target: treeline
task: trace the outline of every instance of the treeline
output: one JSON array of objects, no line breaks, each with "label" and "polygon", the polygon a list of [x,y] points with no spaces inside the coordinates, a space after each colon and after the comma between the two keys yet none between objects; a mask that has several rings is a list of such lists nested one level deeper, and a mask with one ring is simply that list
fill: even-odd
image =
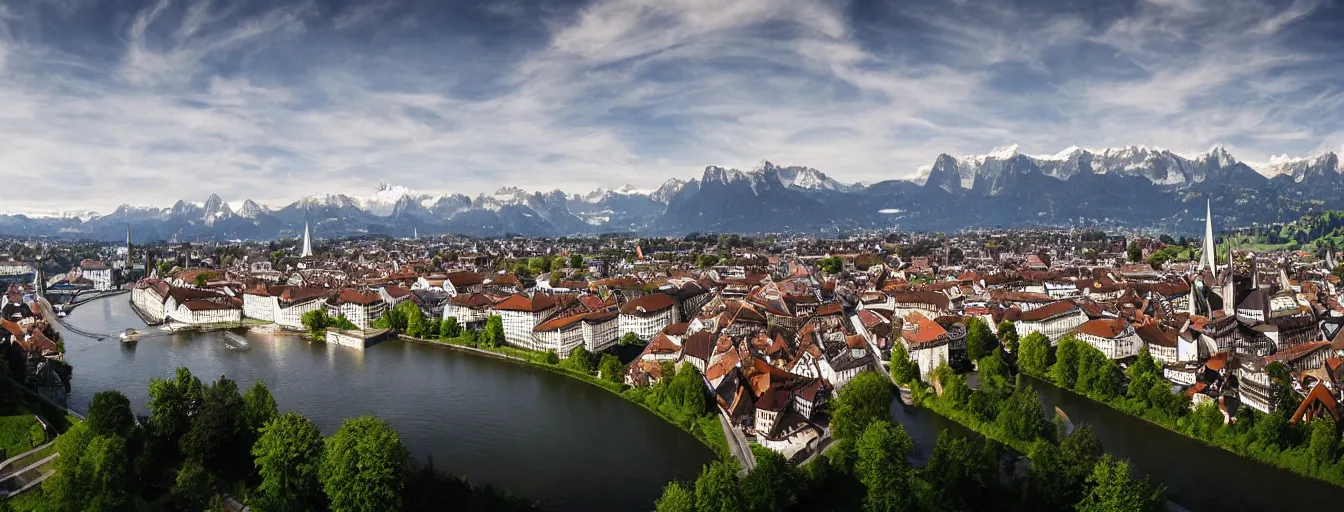
[{"label": "treeline", "polygon": [[1272,394],[1277,400],[1274,413],[1264,414],[1245,406],[1233,412],[1235,421],[1225,425],[1223,413],[1213,399],[1192,409],[1190,397],[1171,392],[1171,384],[1162,375],[1162,368],[1144,347],[1126,375],[1115,362],[1090,345],[1072,337],[1064,337],[1053,349],[1045,337],[1032,335],[1022,341],[1020,364],[1023,372],[1191,437],[1247,457],[1344,487],[1344,442],[1334,422],[1324,419],[1295,424],[1290,419],[1302,400],[1292,387],[1288,368],[1277,361],[1265,368],[1272,380]]},{"label": "treeline", "polygon": [[[862,372],[841,390],[832,404],[832,433],[835,444],[803,468],[790,466],[780,454],[754,446],[757,467],[739,479],[735,462],[727,460],[707,465],[693,482],[670,482],[656,505],[659,512],[704,512],[800,510],[934,511],[953,510],[1046,510],[1123,511],[1156,510],[1163,502],[1162,491],[1130,477],[1128,463],[1107,457],[1086,426],[1058,444],[1051,442],[1050,425],[1037,408],[1026,424],[1041,425],[1028,475],[1018,478],[1013,458],[1001,444],[985,438],[964,438],[945,430],[940,432],[927,466],[917,470],[908,461],[914,445],[902,426],[892,422],[889,410],[894,396],[892,384],[874,372]],[[1009,407],[1022,415],[1029,416],[1025,408]]]},{"label": "treeline", "polygon": [[156,378],[149,383],[151,416],[138,421],[132,414],[128,399],[118,391],[103,391],[94,396],[85,422],[75,425],[58,438],[55,473],[43,483],[40,511],[226,510],[231,500],[263,511],[382,511],[463,509],[480,510],[531,510],[535,505],[491,488],[475,488],[462,478],[443,473],[430,462],[412,460],[395,430],[382,420],[370,416],[346,420],[337,432],[326,439],[311,421],[296,413],[280,413],[266,386],[260,381],[243,393],[233,381],[224,377],[205,385],[186,368],[179,368],[172,379]]}]

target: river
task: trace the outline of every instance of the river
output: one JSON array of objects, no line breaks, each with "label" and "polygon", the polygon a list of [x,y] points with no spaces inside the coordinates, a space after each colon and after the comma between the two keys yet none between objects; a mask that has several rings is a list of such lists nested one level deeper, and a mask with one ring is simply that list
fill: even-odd
[{"label": "river", "polygon": [[234,349],[221,333],[183,333],[157,337],[157,328],[145,328],[124,295],[83,304],[65,320],[85,331],[115,333],[132,326],[147,333],[137,345],[125,345],[64,333],[68,360],[75,369],[68,406],[83,413],[95,392],[111,388],[126,393],[137,412],[148,403],[147,383],[153,376],[170,376],[178,366],[186,366],[205,383],[226,375],[245,389],[258,379],[266,382],[282,411],[296,411],[313,420],[326,435],[334,432],[345,418],[374,414],[393,424],[415,457],[432,456],[437,467],[541,501],[545,510],[649,510],[665,484],[674,479],[692,479],[715,455],[693,437],[646,410],[601,389],[554,373],[437,346],[392,340],[361,351],[306,341],[299,337],[249,332],[247,349]]}]

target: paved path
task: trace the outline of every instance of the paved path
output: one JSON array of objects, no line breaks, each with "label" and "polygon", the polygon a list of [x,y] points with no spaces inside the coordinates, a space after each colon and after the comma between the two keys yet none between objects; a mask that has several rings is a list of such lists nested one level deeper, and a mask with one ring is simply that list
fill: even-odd
[{"label": "paved path", "polygon": [[742,469],[741,473],[744,474],[754,469],[756,465],[755,457],[751,450],[748,442],[739,429],[733,428],[728,422],[723,414],[717,414],[725,435],[730,452],[739,462]]}]

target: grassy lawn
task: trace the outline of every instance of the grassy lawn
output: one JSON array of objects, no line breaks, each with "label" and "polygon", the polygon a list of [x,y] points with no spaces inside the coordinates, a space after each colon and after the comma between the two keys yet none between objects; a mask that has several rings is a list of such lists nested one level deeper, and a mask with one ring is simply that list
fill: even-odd
[{"label": "grassy lawn", "polygon": [[27,451],[35,446],[32,441],[33,428],[37,424],[37,420],[25,406],[19,405],[16,414],[5,416],[0,416],[0,449],[4,450],[0,457],[0,461]]}]

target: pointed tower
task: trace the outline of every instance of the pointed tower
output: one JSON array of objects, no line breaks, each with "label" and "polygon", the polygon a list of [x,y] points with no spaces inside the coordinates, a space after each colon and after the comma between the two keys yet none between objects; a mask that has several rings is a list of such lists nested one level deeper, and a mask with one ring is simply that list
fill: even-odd
[{"label": "pointed tower", "polygon": [[301,258],[305,258],[313,256],[312,250],[311,239],[309,224],[305,221],[305,226],[301,256]]},{"label": "pointed tower", "polygon": [[1211,201],[1206,203],[1206,223],[1200,261],[1198,266],[1196,272],[1201,272],[1207,268],[1211,274],[1216,274],[1217,267],[1215,241],[1213,233],[1211,210]]}]

